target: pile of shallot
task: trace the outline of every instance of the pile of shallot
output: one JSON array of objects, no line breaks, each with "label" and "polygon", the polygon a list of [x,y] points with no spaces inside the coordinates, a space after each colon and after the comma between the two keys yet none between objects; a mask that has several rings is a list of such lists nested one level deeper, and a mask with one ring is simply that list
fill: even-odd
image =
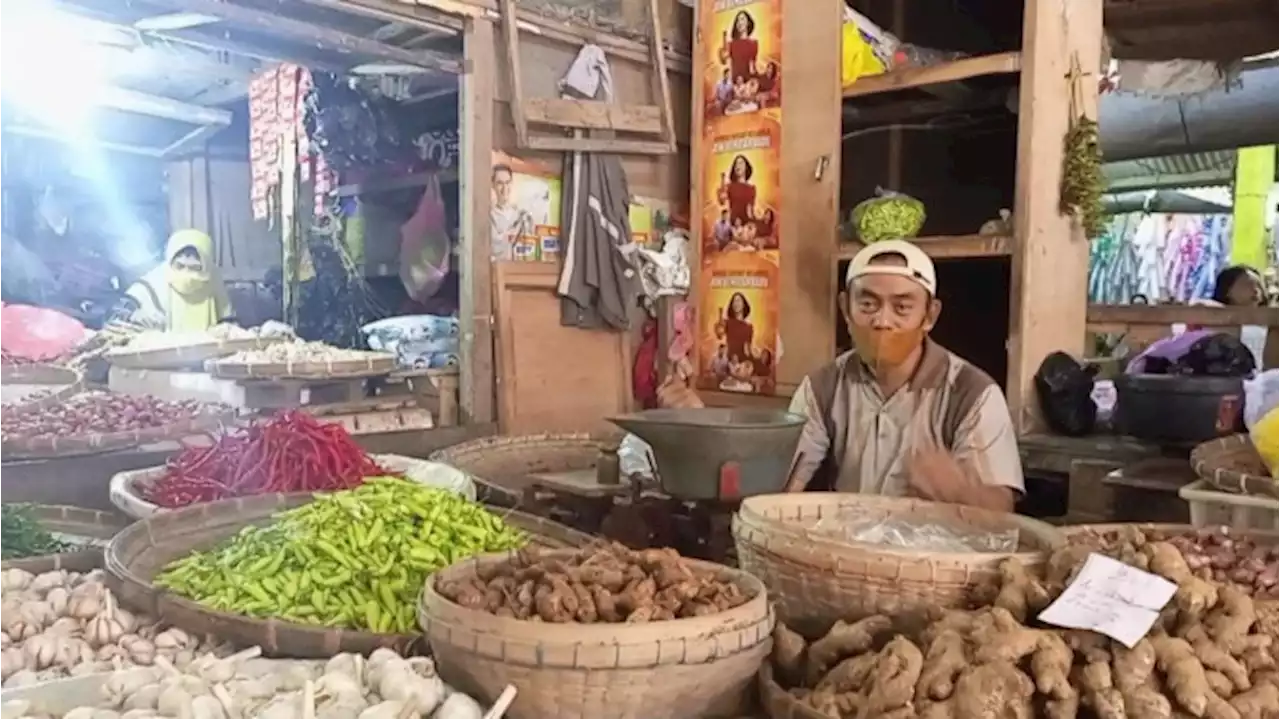
[{"label": "pile of shallot", "polygon": [[121,608],[103,582],[99,570],[85,574],[58,570],[35,575],[18,568],[0,571],[0,675],[5,689],[25,686],[52,679],[106,671],[127,666],[151,666],[159,655],[178,667],[189,665],[198,655],[211,651],[228,654],[230,647],[215,647],[175,628],[162,629],[154,621]]}]

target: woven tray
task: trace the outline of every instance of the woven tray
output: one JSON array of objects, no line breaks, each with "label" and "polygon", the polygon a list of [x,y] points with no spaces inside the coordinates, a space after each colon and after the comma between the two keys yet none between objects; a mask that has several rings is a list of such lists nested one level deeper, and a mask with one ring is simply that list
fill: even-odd
[{"label": "woven tray", "polygon": [[[973,589],[997,577],[997,565],[1010,556],[1031,565],[1043,561],[1044,552],[1065,542],[1060,532],[1051,525],[1022,516],[911,499],[840,493],[794,493],[746,498],[734,518],[732,528],[740,566],[762,580],[768,588],[780,620],[803,634],[821,635],[838,619],[853,619],[874,614],[913,615],[932,607],[959,607],[966,603]],[[994,530],[1017,529],[1026,551],[1015,553],[949,553],[901,550],[842,541],[833,535],[807,530],[821,518],[845,515],[858,510],[861,517],[912,517],[921,522],[940,521],[990,527]]]},{"label": "woven tray", "polygon": [[[135,519],[145,519],[157,513],[171,510],[150,502],[144,498],[144,489],[165,474],[167,467],[159,466],[117,473],[111,478],[109,486],[109,498],[112,504],[129,517]],[[441,476],[439,464],[415,458],[391,454],[375,454],[370,457],[383,468],[423,484],[450,489],[470,499],[476,499],[476,487],[468,476],[446,467],[448,476]]]},{"label": "woven tray", "polygon": [[387,375],[397,367],[396,355],[385,353],[367,352],[365,357],[357,359],[316,361],[243,363],[228,359],[210,360],[205,363],[205,370],[217,378],[240,380],[270,380],[293,379],[320,380],[353,378]]},{"label": "woven tray", "polygon": [[254,337],[248,338],[217,340],[173,347],[142,349],[132,349],[127,346],[112,348],[102,355],[112,365],[130,369],[150,369],[161,370],[202,366],[206,361],[228,356],[238,352],[261,349],[284,340],[278,337]]},{"label": "woven tray", "polygon": [[3,405],[11,410],[16,409],[20,411],[36,411],[59,404],[68,398],[84,390],[83,374],[72,369],[46,364],[4,366],[0,371],[0,385],[26,385],[47,387],[50,393],[31,399],[20,398],[14,401],[5,401]]},{"label": "woven tray", "polygon": [[20,569],[36,574],[60,569],[79,572],[86,572],[103,566],[103,545],[128,524],[128,519],[118,514],[76,507],[53,505],[31,505],[32,513],[43,528],[55,534],[68,535],[74,539],[83,538],[102,542],[87,545],[76,551],[48,555],[0,561],[0,569]]},{"label": "woven tray", "polygon": [[143,445],[179,439],[211,431],[233,419],[234,415],[226,412],[209,412],[186,420],[162,426],[130,431],[73,436],[40,437],[27,439],[6,439],[0,442],[0,450],[5,460],[22,459],[48,459],[95,454],[132,448]]},{"label": "woven tray", "polygon": [[[212,548],[247,526],[269,525],[275,513],[311,502],[311,494],[274,494],[205,504],[163,512],[129,526],[114,537],[105,552],[105,564],[112,590],[123,603],[193,633],[211,633],[242,646],[260,645],[269,655],[299,658],[326,658],[340,652],[367,653],[378,647],[392,647],[403,653],[420,650],[420,635],[381,634],[252,617],[213,610],[155,586],[152,581],[164,565],[193,551]],[[532,542],[549,547],[591,541],[590,537],[540,518],[514,512],[505,514],[509,523],[530,533]]]},{"label": "woven tray", "polygon": [[577,433],[487,437],[458,444],[430,454],[430,460],[449,464],[469,474],[481,484],[480,496],[482,501],[503,506],[518,506],[532,474],[567,472],[592,469],[596,466],[602,446],[616,445],[617,441],[606,436]]},{"label": "woven tray", "polygon": [[[442,676],[448,683],[475,696],[497,696],[508,683],[516,686],[519,692],[507,715],[513,719],[600,719],[664,719],[707,716],[737,706],[770,650],[774,620],[762,584],[747,574],[718,565],[689,560],[699,569],[716,571],[740,584],[755,597],[741,606],[717,615],[642,624],[551,624],[506,618],[458,606],[435,592],[434,581],[428,581],[420,599],[419,618]],[[439,581],[473,572],[477,565],[506,561],[507,555],[495,554],[460,562],[436,574]]]},{"label": "woven tray", "polygon": [[1193,468],[1197,475],[1208,482],[1215,488],[1229,493],[1280,498],[1280,483],[1271,476],[1248,434],[1236,434],[1208,441],[1197,446],[1191,451],[1190,460]]}]

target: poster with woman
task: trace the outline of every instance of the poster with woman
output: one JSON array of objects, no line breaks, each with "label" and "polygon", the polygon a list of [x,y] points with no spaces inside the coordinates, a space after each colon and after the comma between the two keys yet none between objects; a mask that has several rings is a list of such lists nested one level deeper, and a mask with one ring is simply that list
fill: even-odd
[{"label": "poster with woman", "polygon": [[701,4],[700,30],[704,39],[701,51],[704,92],[704,131],[710,132],[719,119],[775,111],[781,104],[781,59],[782,29],[780,0],[718,0]]},{"label": "poster with woman", "polygon": [[699,317],[698,358],[699,373],[696,382],[699,389],[748,393],[772,393],[776,382],[778,315],[778,265],[760,256],[748,254],[721,255],[702,269]]},{"label": "poster with woman", "polygon": [[518,159],[502,153],[494,153],[491,182],[491,250],[494,261],[557,261],[559,253],[559,227],[561,208],[561,179],[543,166]]},{"label": "poster with woman", "polygon": [[715,254],[768,252],[775,255],[779,247],[777,233],[777,215],[780,191],[777,147],[780,137],[779,129],[775,126],[758,131],[714,139],[705,164],[702,240],[703,259],[708,262]]}]

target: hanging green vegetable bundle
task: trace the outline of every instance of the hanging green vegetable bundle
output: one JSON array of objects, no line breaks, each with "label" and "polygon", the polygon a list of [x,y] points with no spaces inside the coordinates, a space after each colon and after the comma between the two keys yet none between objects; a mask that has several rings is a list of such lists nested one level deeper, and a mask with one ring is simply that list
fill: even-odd
[{"label": "hanging green vegetable bundle", "polygon": [[1106,181],[1103,173],[1097,121],[1079,115],[1065,137],[1061,194],[1061,212],[1077,216],[1089,240],[1101,236],[1105,229],[1102,196],[1106,188]]}]

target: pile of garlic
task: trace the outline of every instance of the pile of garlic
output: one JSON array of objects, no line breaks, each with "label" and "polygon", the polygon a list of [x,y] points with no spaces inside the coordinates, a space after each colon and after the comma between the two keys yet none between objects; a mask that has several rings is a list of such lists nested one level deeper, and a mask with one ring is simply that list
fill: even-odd
[{"label": "pile of garlic", "polygon": [[[114,672],[104,684],[98,706],[79,707],[61,715],[60,719],[288,719],[482,719],[484,713],[479,704],[465,694],[451,690],[435,673],[433,661],[427,658],[405,659],[387,649],[376,650],[367,660],[356,654],[339,654],[326,662],[258,659],[259,649],[253,648],[224,659],[207,656],[199,657],[181,672],[161,657],[154,667]],[[27,700],[8,700],[0,708],[0,719],[54,719],[51,715]]]},{"label": "pile of garlic", "polygon": [[17,568],[0,571],[0,679],[7,690],[57,678],[108,671],[125,666],[151,665],[160,655],[176,666],[183,667],[208,650],[229,653],[228,647],[214,647],[174,627],[162,631],[155,622],[119,607],[98,570],[85,574],[58,570],[35,575]]}]

